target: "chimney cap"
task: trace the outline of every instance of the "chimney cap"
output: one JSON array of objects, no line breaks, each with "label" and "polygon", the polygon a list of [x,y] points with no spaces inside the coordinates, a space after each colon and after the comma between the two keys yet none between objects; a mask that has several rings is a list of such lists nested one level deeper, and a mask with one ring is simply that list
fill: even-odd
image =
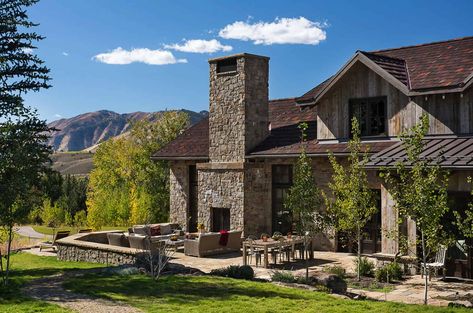
[{"label": "chimney cap", "polygon": [[225,56],[220,57],[212,58],[207,61],[210,63],[214,63],[223,60],[233,58],[257,58],[269,60],[271,58],[264,56],[263,56],[247,53],[240,53],[236,54]]}]

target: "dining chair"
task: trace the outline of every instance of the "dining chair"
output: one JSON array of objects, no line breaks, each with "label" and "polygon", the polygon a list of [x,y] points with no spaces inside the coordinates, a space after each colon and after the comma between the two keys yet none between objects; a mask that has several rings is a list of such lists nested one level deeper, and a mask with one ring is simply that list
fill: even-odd
[{"label": "dining chair", "polygon": [[255,257],[255,261],[256,265],[261,264],[262,256],[264,253],[263,249],[259,248],[255,246],[255,239],[253,236],[249,236],[246,240],[247,254],[247,263],[251,265],[253,256]]}]

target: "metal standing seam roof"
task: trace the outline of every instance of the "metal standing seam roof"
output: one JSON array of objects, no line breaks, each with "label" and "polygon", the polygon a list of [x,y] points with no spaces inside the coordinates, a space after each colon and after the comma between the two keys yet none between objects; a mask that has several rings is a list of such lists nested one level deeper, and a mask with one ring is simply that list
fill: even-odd
[{"label": "metal standing seam roof", "polygon": [[[433,138],[427,138],[423,140],[423,149],[420,157],[428,161],[439,165],[445,168],[473,168],[473,136],[463,136],[465,137]],[[372,168],[390,167],[394,166],[398,161],[407,160],[407,155],[402,143],[401,141],[396,144],[375,154],[370,157],[370,160],[365,167]]]}]

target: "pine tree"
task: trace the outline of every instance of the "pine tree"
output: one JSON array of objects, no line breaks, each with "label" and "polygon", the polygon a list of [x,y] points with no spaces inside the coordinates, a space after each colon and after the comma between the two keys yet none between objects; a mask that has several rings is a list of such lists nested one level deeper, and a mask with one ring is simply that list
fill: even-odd
[{"label": "pine tree", "polygon": [[8,235],[6,262],[5,271],[1,273],[6,286],[10,267],[10,249],[14,224],[20,222],[27,217],[31,207],[28,202],[32,186],[38,182],[40,173],[45,171],[51,150],[46,144],[49,130],[45,122],[39,119],[35,110],[25,105],[23,101],[23,95],[28,92],[49,88],[49,71],[32,51],[37,48],[33,45],[44,38],[29,30],[37,25],[29,21],[26,9],[37,2],[36,0],[0,0],[0,7],[0,226],[5,227]]}]

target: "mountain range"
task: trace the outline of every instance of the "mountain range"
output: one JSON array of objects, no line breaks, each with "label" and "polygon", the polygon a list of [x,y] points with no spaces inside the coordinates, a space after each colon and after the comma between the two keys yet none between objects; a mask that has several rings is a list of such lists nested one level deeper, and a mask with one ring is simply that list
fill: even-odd
[{"label": "mountain range", "polygon": [[[104,110],[81,114],[71,118],[65,118],[50,122],[48,126],[57,130],[53,132],[48,144],[51,145],[56,152],[84,151],[93,151],[98,145],[108,139],[126,134],[130,130],[130,126],[133,121],[144,119],[157,119],[165,111],[151,112],[153,113],[143,112],[136,112],[121,114],[112,111]],[[208,115],[207,111],[196,112],[187,110],[178,110],[188,114],[192,125]]]}]

